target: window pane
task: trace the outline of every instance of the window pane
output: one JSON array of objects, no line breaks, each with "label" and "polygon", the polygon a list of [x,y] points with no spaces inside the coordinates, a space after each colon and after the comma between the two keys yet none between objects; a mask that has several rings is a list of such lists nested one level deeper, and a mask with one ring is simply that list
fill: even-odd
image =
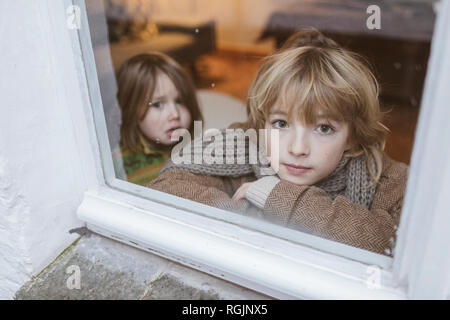
[{"label": "window pane", "polygon": [[[243,214],[284,226],[288,228],[392,257],[400,215],[429,54],[437,5],[436,1],[376,1],[354,0],[330,1],[215,1],[199,0],[155,1],[97,0],[87,2],[88,16],[105,116],[116,175],[119,179],[230,211],[230,215]],[[233,134],[246,132],[242,150],[234,137],[226,143],[225,128],[233,128]],[[181,152],[180,141],[184,144],[198,137],[199,144],[193,143]],[[198,163],[194,155],[183,157],[188,150],[201,156]],[[203,135],[208,129],[217,129],[207,138]],[[242,164],[237,156],[238,151],[243,153]],[[261,134],[271,137],[263,143]]]}]

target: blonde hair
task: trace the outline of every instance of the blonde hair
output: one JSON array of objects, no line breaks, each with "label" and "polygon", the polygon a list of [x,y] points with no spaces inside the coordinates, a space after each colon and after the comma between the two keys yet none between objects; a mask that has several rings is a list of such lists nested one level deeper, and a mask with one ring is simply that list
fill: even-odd
[{"label": "blonde hair", "polygon": [[[350,128],[349,141],[354,147],[343,155],[349,157],[355,157],[365,153],[368,170],[375,184],[379,179],[382,171],[382,152],[384,148],[386,134],[388,130],[381,122],[383,115],[380,109],[379,97],[379,88],[376,78],[361,57],[340,47],[333,41],[327,38],[316,30],[308,30],[309,40],[303,38],[298,34],[291,37],[280,52],[266,58],[250,88],[247,104],[248,120],[245,126],[257,129],[264,128],[267,119],[271,108],[277,101],[288,108],[288,115],[291,119],[296,118],[300,121],[307,124],[315,124],[318,108],[330,119],[348,123]],[[371,154],[375,162],[375,173],[369,162]]]},{"label": "blonde hair", "polygon": [[[118,91],[117,96],[122,115],[121,134],[121,142],[123,147],[134,151],[139,148],[139,121],[143,119],[148,109],[148,103],[151,99],[155,90],[157,77],[159,72],[166,74],[171,80],[178,91],[179,97],[183,103],[188,109],[191,115],[191,122],[189,130],[193,135],[193,125],[195,120],[202,120],[202,116],[200,110],[197,99],[194,86],[185,72],[177,62],[165,54],[155,52],[151,53],[138,55],[131,58],[124,63],[119,70],[117,77],[118,85]],[[154,144],[153,140],[147,142]]]}]

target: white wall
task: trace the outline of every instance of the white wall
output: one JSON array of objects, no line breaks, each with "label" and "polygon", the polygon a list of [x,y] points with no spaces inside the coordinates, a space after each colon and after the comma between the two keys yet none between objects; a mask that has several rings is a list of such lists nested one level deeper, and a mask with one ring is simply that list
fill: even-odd
[{"label": "white wall", "polygon": [[1,100],[0,133],[0,299],[10,299],[21,285],[47,265],[65,248],[77,238],[77,234],[68,234],[69,229],[81,226],[81,222],[76,217],[76,209],[88,184],[79,155],[86,146],[87,130],[83,121],[75,121],[83,109],[79,91],[77,73],[75,69],[70,39],[70,31],[66,26],[65,12],[67,1],[38,0],[0,1],[0,32],[1,36],[0,59],[0,92]]}]

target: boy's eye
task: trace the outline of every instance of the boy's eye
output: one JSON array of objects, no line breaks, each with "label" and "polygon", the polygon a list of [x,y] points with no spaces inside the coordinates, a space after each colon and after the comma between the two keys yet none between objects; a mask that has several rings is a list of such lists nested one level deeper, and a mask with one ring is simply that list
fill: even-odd
[{"label": "boy's eye", "polygon": [[330,134],[334,132],[334,130],[331,126],[324,124],[322,124],[318,126],[316,130],[320,133],[323,134]]},{"label": "boy's eye", "polygon": [[155,102],[149,102],[148,105],[156,108],[160,108],[163,104],[161,101],[157,101]]},{"label": "boy's eye", "polygon": [[288,126],[288,125],[287,121],[283,120],[276,120],[272,122],[272,126],[277,129],[281,129],[289,127]]}]

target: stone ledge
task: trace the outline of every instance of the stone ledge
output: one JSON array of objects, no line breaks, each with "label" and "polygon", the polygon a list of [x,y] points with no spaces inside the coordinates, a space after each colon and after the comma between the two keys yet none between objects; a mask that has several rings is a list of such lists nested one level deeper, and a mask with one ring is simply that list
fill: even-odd
[{"label": "stone ledge", "polygon": [[[272,298],[250,290],[149,253],[87,231],[73,245],[68,248],[51,264],[38,275],[24,285],[15,295],[15,299],[20,300],[138,300],[215,300],[220,299],[229,300],[263,300]],[[74,277],[79,267],[79,290]]]}]

